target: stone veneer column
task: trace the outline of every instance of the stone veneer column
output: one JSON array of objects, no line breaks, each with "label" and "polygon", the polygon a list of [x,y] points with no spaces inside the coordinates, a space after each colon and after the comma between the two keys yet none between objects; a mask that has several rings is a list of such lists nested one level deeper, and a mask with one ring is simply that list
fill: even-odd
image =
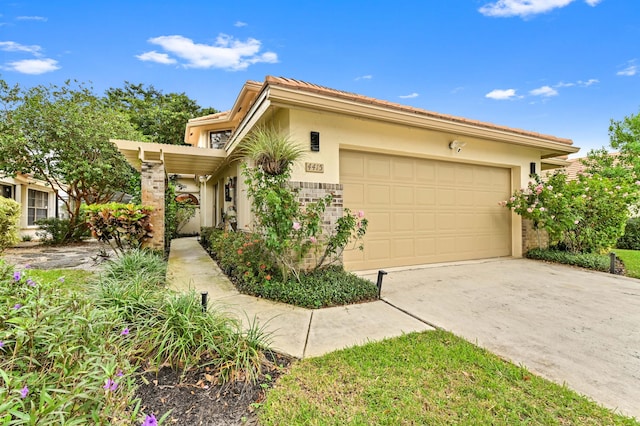
[{"label": "stone veneer column", "polygon": [[522,251],[523,255],[531,249],[536,248],[547,248],[549,244],[549,238],[548,234],[546,230],[536,230],[533,225],[533,221],[526,219],[522,219]]},{"label": "stone veneer column", "polygon": [[165,247],[165,231],[164,227],[165,213],[165,190],[166,180],[164,163],[156,161],[144,161],[141,167],[141,205],[153,207],[153,211],[151,215],[151,223],[153,227],[153,238],[145,242],[145,246],[154,249],[164,251]]}]

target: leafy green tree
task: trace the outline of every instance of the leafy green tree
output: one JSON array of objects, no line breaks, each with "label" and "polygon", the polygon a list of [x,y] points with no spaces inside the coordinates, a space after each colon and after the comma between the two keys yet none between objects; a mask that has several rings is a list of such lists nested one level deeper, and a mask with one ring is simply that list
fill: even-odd
[{"label": "leafy green tree", "polygon": [[[54,190],[59,201],[65,205],[70,215],[69,235],[73,234],[78,226],[82,226],[80,212],[81,204],[105,203],[127,191],[135,172],[109,140],[115,138],[140,140],[145,137],[132,127],[126,116],[110,107],[104,100],[95,96],[91,89],[80,83],[67,81],[64,85],[37,86],[25,91],[18,86],[11,87],[0,79],[0,130],[0,172],[9,175],[20,173],[32,175],[47,182]],[[67,197],[59,188],[65,188]]]},{"label": "leafy green tree", "polygon": [[153,142],[180,145],[184,143],[184,136],[187,121],[192,118],[218,112],[212,108],[202,108],[184,93],[171,93],[165,94],[151,85],[147,86],[125,82],[124,88],[111,88],[106,91],[107,102],[113,107],[126,113],[134,127],[149,138]]}]

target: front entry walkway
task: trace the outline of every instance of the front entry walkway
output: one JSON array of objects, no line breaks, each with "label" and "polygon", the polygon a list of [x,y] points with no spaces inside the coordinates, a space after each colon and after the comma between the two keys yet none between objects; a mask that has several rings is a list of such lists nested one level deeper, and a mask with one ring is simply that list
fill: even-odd
[{"label": "front entry walkway", "polygon": [[314,310],[296,307],[246,295],[240,294],[200,245],[196,238],[180,238],[172,241],[167,274],[169,285],[179,291],[194,290],[198,293],[207,291],[210,309],[219,309],[234,315],[246,325],[256,320],[271,336],[271,348],[298,358],[318,356],[340,349],[372,341],[376,341],[416,331],[434,330],[433,328],[382,301]]}]

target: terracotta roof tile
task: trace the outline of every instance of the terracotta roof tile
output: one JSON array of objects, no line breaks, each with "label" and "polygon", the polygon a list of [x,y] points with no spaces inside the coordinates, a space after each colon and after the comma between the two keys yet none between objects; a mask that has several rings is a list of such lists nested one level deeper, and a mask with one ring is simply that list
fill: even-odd
[{"label": "terracotta roof tile", "polygon": [[506,126],[445,114],[430,111],[361,95],[349,92],[334,89],[298,80],[282,77],[266,76],[264,85],[269,85],[280,86],[332,96],[365,104],[377,105],[394,109],[400,111],[407,112],[434,118],[496,130],[523,135],[565,144],[572,145],[574,142],[570,139],[558,137]]}]

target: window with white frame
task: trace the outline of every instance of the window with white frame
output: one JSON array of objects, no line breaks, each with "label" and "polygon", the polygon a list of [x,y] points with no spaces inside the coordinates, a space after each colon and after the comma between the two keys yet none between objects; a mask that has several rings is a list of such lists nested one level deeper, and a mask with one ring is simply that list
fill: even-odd
[{"label": "window with white frame", "polygon": [[36,224],[36,220],[45,219],[48,217],[48,193],[46,192],[29,189],[28,192],[28,226],[32,226]]}]

